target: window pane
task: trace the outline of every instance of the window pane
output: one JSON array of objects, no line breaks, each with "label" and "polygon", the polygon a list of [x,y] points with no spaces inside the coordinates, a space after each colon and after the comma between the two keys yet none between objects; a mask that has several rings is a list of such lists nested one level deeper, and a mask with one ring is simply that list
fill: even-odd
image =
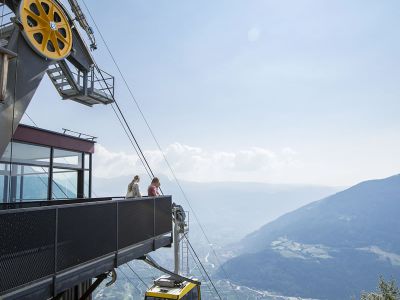
[{"label": "window pane", "polygon": [[50,162],[50,148],[41,146],[27,144],[16,142],[12,142],[12,158],[11,155],[11,142],[7,147],[5,152],[1,158],[1,161],[6,162],[10,162],[10,159],[13,163],[17,163],[32,164],[37,165],[48,166]]},{"label": "window pane", "polygon": [[3,198],[4,196],[4,181],[5,177],[4,179],[5,175],[2,173],[0,173],[0,203],[3,202],[5,202]]},{"label": "window pane", "polygon": [[89,171],[85,171],[84,174],[84,196],[85,198],[89,198],[90,197],[89,193],[90,177],[89,178],[90,174]]},{"label": "window pane", "polygon": [[[12,173],[13,177],[12,184],[12,199],[18,202],[21,201],[44,200],[48,199],[48,190],[49,172],[49,168],[43,167],[14,165],[12,168]],[[14,189],[14,184],[16,185]]]},{"label": "window pane", "polygon": [[90,156],[89,154],[85,154],[85,164],[84,168],[87,169],[91,168],[90,167]]},{"label": "window pane", "polygon": [[60,199],[77,198],[77,185],[78,175],[77,171],[73,170],[61,169],[53,169],[52,195],[52,199]]},{"label": "window pane", "polygon": [[7,164],[0,164],[0,202],[4,202],[2,203],[9,202],[7,201],[8,195],[8,181],[10,176],[9,165]]},{"label": "window pane", "polygon": [[82,167],[82,153],[78,152],[63,150],[58,149],[54,149],[53,166],[56,167],[60,167],[77,168],[81,169]]},{"label": "window pane", "polygon": [[31,166],[19,165],[13,164],[11,167],[11,173],[9,165],[0,164],[0,202],[17,202],[24,201],[47,200],[48,196],[48,183],[49,177],[48,173],[49,169],[45,167]]}]

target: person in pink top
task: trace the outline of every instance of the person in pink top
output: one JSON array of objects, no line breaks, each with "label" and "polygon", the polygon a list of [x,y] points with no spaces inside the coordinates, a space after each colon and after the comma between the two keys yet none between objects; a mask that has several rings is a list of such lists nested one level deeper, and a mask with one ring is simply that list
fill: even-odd
[{"label": "person in pink top", "polygon": [[148,196],[155,197],[160,195],[159,191],[160,183],[159,179],[156,176],[152,181],[149,187],[148,188]]}]

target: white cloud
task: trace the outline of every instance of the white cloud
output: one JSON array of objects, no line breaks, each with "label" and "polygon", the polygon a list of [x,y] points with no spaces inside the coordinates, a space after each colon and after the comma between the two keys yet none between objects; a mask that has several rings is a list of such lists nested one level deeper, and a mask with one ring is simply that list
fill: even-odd
[{"label": "white cloud", "polygon": [[248,41],[253,42],[255,42],[259,40],[261,33],[261,32],[260,28],[256,27],[254,27],[250,29],[247,34],[248,38]]},{"label": "white cloud", "polygon": [[[285,148],[278,152],[274,152],[265,148],[255,147],[243,150],[235,151],[207,151],[201,148],[186,145],[178,143],[173,143],[166,148],[164,153],[176,174],[180,178],[192,181],[246,181],[269,182],[283,182],[282,177],[289,174],[294,170],[302,167],[302,163],[298,160],[296,151],[289,148]],[[122,152],[111,152],[99,143],[96,147],[96,152],[94,156],[94,175],[97,177],[108,178],[128,175],[141,174],[145,172],[143,166],[135,153],[129,154]],[[156,174],[169,176],[171,175],[164,160],[161,152],[156,150],[144,151],[149,163]]]}]

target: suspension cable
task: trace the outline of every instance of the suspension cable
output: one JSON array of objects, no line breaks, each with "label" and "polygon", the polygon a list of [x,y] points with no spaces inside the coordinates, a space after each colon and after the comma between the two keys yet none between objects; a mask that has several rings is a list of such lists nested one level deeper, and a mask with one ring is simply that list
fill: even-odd
[{"label": "suspension cable", "polygon": [[[119,118],[118,114],[116,114],[124,130],[131,142],[143,165],[148,173],[150,178],[153,179],[155,176],[147,160],[145,155],[140,146],[134,134],[121,109],[108,84],[106,84],[106,88],[109,92],[122,119]],[[104,82],[106,81],[99,67],[95,63],[95,67]],[[136,147],[133,145],[132,140],[130,137],[132,137],[135,145],[136,145]],[[163,194],[164,194],[161,188],[159,188],[162,195]],[[127,129],[128,130],[130,135],[127,134],[129,133],[125,130]],[[122,121],[125,126],[125,128],[122,124]],[[115,109],[113,108],[114,112],[116,113]],[[85,6],[86,8],[86,4],[84,2]],[[102,86],[101,82],[100,85]]]},{"label": "suspension cable", "polygon": [[25,114],[34,125],[35,127],[39,127],[38,126],[29,115],[25,112]]},{"label": "suspension cable", "polygon": [[[199,270],[203,279],[206,283],[209,290],[211,293],[211,290],[208,284],[209,281],[212,285],[218,297],[222,300],[222,299],[217,290],[212,280],[199,258],[196,252],[186,236],[185,237],[188,242],[189,242],[190,248],[190,254],[195,262],[197,267]],[[129,268],[143,284],[144,285],[148,288],[148,287],[141,277],[135,272],[128,263],[126,264]],[[208,283],[205,279],[200,267],[198,265],[199,262],[203,270],[207,276],[209,280]],[[197,259],[197,262],[196,260],[193,256],[192,252],[194,253]],[[123,117],[123,114],[121,110],[120,113]],[[151,172],[151,168],[148,164],[148,169],[149,167]],[[143,164],[144,164],[143,160],[141,160]],[[122,124],[121,122],[121,126],[123,126]],[[137,153],[139,157],[139,153]],[[114,112],[116,112],[115,109]],[[150,173],[153,174],[153,172]],[[129,134],[128,137],[129,139]]]},{"label": "suspension cable", "polygon": [[[130,133],[141,155],[153,178],[155,177],[147,160],[136,138],[133,133],[131,128],[126,119],[119,105],[114,96],[113,95],[113,99],[118,110],[123,120],[125,125],[126,125],[127,129]],[[100,73],[104,81],[104,78],[102,74],[101,73],[100,69],[99,69],[96,64],[96,67],[100,72]]]},{"label": "suspension cable", "polygon": [[[96,68],[105,84],[105,88],[103,85],[101,81],[98,77],[96,73],[94,73],[94,75],[102,90],[108,90],[123,119],[122,121],[121,118],[116,110],[113,105],[113,103],[111,103],[111,107],[119,122],[121,126],[129,140],[144,168],[150,179],[154,178],[154,176],[151,169],[150,168],[149,164],[144,160],[146,159],[134,135],[120,109],[118,104],[116,100],[101,71],[97,65],[95,65]],[[130,134],[128,133],[127,128],[129,129]],[[132,139],[133,137],[134,141]]]},{"label": "suspension cable", "polygon": [[133,268],[129,265],[129,262],[126,263],[126,264],[129,268],[136,276],[146,288],[147,290],[149,287],[140,276],[137,272],[135,272]]},{"label": "suspension cable", "polygon": [[[233,291],[234,291],[236,299],[240,299],[236,291],[231,282],[230,276],[228,274],[220,261],[218,256],[207,235],[204,228],[199,219],[189,200],[180,183],[172,167],[162,149],[150,125],[133,93],[133,92],[128,83],[108,45],[93,16],[90,10],[86,4],[85,0],[82,1],[88,13],[108,52],[124,83],[129,92],[130,95],[135,104],[151,135],[163,157],[166,163],[184,198],[190,209],[191,209],[200,228],[219,265],[225,276],[228,280]],[[118,109],[120,107],[117,105]],[[121,115],[123,113],[120,111]]]},{"label": "suspension cable", "polygon": [[125,277],[130,284],[138,290],[141,295],[142,292],[135,284],[127,275],[122,269],[119,269],[119,270]]},{"label": "suspension cable", "polygon": [[193,254],[191,249],[189,247],[189,252],[196,266],[196,267],[200,273],[201,276],[204,283],[206,284],[207,288],[211,295],[215,294],[214,293],[211,289],[209,285],[209,283],[204,276],[202,271],[197,261],[194,256],[194,254]]},{"label": "suspension cable", "polygon": [[209,275],[201,261],[198,256],[196,252],[190,242],[189,239],[186,238],[186,235],[184,235],[184,236],[187,241],[190,248],[193,252],[195,256],[201,267],[205,273],[210,282],[212,286],[219,298],[220,299],[222,300],[221,296],[219,295],[218,291],[215,286]]},{"label": "suspension cable", "polygon": [[[190,253],[196,264],[204,280],[204,276],[195,259],[193,256],[192,252],[194,253],[203,270],[207,276],[215,291],[220,299],[222,300],[212,280],[199,258],[196,252],[186,236],[185,237],[188,242],[189,242],[191,250]],[[146,287],[148,287],[143,280],[131,267],[127,262],[128,266],[131,270],[139,279]],[[121,120],[120,119],[117,114],[117,116],[120,121],[122,127],[124,128],[124,127]],[[153,174],[151,168],[147,163],[147,165],[150,170],[151,174]],[[120,113],[126,121],[121,110],[119,110]],[[206,281],[208,289],[211,291],[210,287],[208,285],[207,281]],[[130,137],[126,131],[125,132],[127,135],[129,139]],[[141,160],[143,164],[146,169],[145,163]],[[135,149],[136,150],[135,146],[132,143],[132,145]],[[141,152],[144,158],[145,158],[143,152]],[[139,157],[140,159],[140,157],[139,153],[137,153]],[[191,208],[193,212],[193,208],[191,206]],[[114,112],[116,113],[115,109]],[[133,135],[132,131],[131,134]]]},{"label": "suspension cable", "polygon": [[148,169],[143,159],[135,145],[133,141],[125,127],[117,112],[111,103],[112,110],[113,108],[114,113],[118,119],[119,122],[125,133],[130,141],[130,142],[136,153],[150,179],[151,179],[155,176],[152,176],[152,174]]}]

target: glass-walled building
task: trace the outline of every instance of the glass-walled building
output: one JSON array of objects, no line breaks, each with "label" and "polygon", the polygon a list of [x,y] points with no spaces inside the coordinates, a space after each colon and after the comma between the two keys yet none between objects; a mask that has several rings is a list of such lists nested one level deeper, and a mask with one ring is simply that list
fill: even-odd
[{"label": "glass-walled building", "polygon": [[91,197],[92,155],[94,151],[94,141],[24,125],[19,125],[14,135],[13,140],[8,146],[0,161],[0,202],[7,203],[29,201],[86,198]]}]

